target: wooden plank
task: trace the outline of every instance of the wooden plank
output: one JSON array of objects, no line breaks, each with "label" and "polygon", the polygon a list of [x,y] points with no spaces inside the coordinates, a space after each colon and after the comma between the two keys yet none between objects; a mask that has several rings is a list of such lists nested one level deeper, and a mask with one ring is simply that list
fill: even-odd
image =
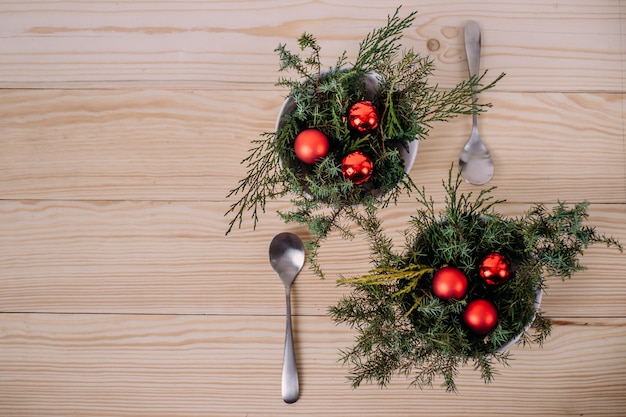
[{"label": "wooden plank", "polygon": [[[0,55],[4,58],[0,70],[0,88],[78,87],[163,86],[185,88],[220,84],[239,89],[258,84],[271,85],[276,79],[277,59],[273,51],[280,42],[287,42],[296,49],[296,39],[305,31],[315,34],[322,41],[324,61],[331,65],[344,49],[354,58],[360,41],[373,28],[381,26],[395,7],[372,0],[314,3],[300,2],[286,7],[271,0],[222,2],[166,1],[157,4],[134,1],[114,3],[99,1],[76,1],[60,5],[46,1],[4,2],[0,5]],[[618,91],[623,85],[623,52],[620,41],[620,3],[613,0],[597,0],[591,12],[587,1],[554,2],[534,1],[525,2],[492,0],[477,2],[406,0],[403,11],[420,10],[415,25],[407,32],[404,46],[434,57],[438,69],[437,82],[448,87],[467,77],[462,44],[462,25],[470,18],[483,24],[483,67],[510,74],[503,84],[508,89],[518,91],[570,91],[589,90]]]},{"label": "wooden plank", "polygon": [[[287,230],[308,236],[303,228],[279,222],[274,210],[289,208],[287,200],[270,204],[256,231],[249,222],[225,238],[227,193],[246,171],[239,163],[253,139],[272,128],[285,91],[274,86],[279,62],[273,50],[282,41],[296,51],[296,38],[305,31],[318,35],[325,63],[332,64],[344,49],[353,58],[360,40],[396,7],[377,0],[341,0],[284,2],[275,0],[120,2],[35,0],[0,1],[0,416],[178,416],[459,416],[622,416],[626,407],[626,361],[623,356],[626,339],[626,255],[603,247],[591,247],[581,261],[590,268],[566,282],[551,278],[541,307],[556,324],[543,349],[514,347],[512,368],[502,368],[493,385],[485,386],[469,365],[457,378],[461,392],[454,396],[439,389],[419,391],[399,377],[385,391],[369,384],[354,391],[346,380],[349,371],[338,362],[340,349],[352,346],[353,332],[332,322],[325,312],[346,290],[335,285],[336,276],[360,274],[369,268],[367,245],[360,236],[349,242],[332,235],[319,255],[328,277],[324,282],[305,269],[293,288],[294,326],[302,394],[297,404],[285,405],[280,398],[280,374],[284,337],[284,291],[266,256],[272,235]],[[402,13],[419,10],[415,25],[406,32],[404,45],[433,57],[437,69],[432,80],[447,88],[468,77],[461,28],[468,18],[479,21],[483,32],[482,68],[508,76],[482,99],[495,104],[481,119],[481,133],[496,159],[495,196],[509,201],[500,208],[504,215],[517,216],[537,202],[592,200],[590,224],[626,243],[626,147],[624,126],[626,53],[626,1],[405,0]],[[469,117],[436,127],[422,144],[411,177],[442,205],[441,183],[469,133]],[[417,206],[413,198],[402,198],[399,205],[382,211],[386,231],[401,245],[403,228]],[[463,184],[464,192],[482,189]]]},{"label": "wooden plank", "polygon": [[331,407],[335,416],[402,416],[411,415],[450,416],[462,414],[466,416],[572,416],[621,416],[626,406],[625,388],[626,362],[623,357],[623,347],[626,342],[626,322],[623,318],[558,322],[543,348],[514,348],[512,367],[499,369],[501,373],[491,385],[485,386],[469,365],[459,376],[459,395],[449,394],[438,388],[422,391],[408,387],[405,378],[396,378],[387,390],[366,384],[355,391],[346,380],[349,371],[338,362],[339,349],[352,345],[352,333],[342,326],[336,326],[325,317],[298,317],[295,323],[296,353],[300,370],[301,396],[297,404],[285,405],[280,398],[280,373],[285,322],[282,317],[248,316],[181,316],[4,314],[0,345],[0,414],[14,417],[71,415],[119,417],[128,415],[158,417],[173,416],[309,416],[324,413]]},{"label": "wooden plank", "polygon": [[[0,90],[0,199],[115,200],[222,200],[245,174],[245,166],[240,165],[252,143],[263,132],[271,131],[285,91],[175,90]],[[493,153],[496,163],[496,173],[492,185],[500,186],[500,197],[515,202],[525,202],[587,199],[594,202],[623,203],[626,193],[624,135],[622,121],[625,98],[620,94],[580,93],[509,93],[493,91],[483,98],[495,106],[481,118],[481,134]],[[411,175],[416,183],[434,187],[429,192],[438,193],[441,178],[446,178],[451,164],[458,160],[458,153],[469,135],[469,117],[435,125],[428,139],[422,143]]]},{"label": "wooden plank", "polygon": [[[281,315],[284,311],[284,296],[282,284],[269,265],[267,252],[270,239],[278,232],[290,230],[307,237],[305,229],[281,223],[273,211],[277,209],[286,210],[288,206],[272,205],[255,231],[248,225],[225,238],[226,222],[222,217],[227,205],[213,202],[156,202],[124,201],[101,202],[61,201],[1,201],[0,206],[0,312],[118,313],[157,314],[250,314]],[[543,307],[549,315],[583,317],[622,316],[626,314],[626,282],[622,279],[626,266],[626,255],[600,246],[590,248],[582,262],[590,269],[576,275],[571,281],[550,280]],[[319,254],[327,276],[323,281],[306,268],[300,275],[294,287],[294,313],[298,315],[325,315],[328,307],[339,300],[345,289],[336,287],[335,280],[341,275],[348,276],[367,272],[370,267],[368,245],[359,237],[353,241],[346,241],[332,234]],[[590,224],[626,243],[626,210],[624,205],[593,204],[590,209]],[[402,233],[417,205],[407,203],[383,211],[384,227],[402,250]],[[499,210],[506,216],[517,216],[530,209],[530,205],[506,204]]]}]

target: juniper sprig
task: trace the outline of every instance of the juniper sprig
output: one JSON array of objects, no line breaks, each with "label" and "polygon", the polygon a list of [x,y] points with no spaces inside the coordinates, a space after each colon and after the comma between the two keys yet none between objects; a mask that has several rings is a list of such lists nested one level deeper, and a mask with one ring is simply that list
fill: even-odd
[{"label": "juniper sprig", "polygon": [[[445,122],[459,115],[486,110],[490,104],[472,104],[472,93],[480,93],[495,86],[503,74],[484,84],[486,73],[460,82],[450,89],[442,89],[428,81],[434,70],[432,58],[421,56],[412,49],[402,50],[401,36],[414,22],[416,11],[401,18],[398,7],[383,27],[371,31],[360,44],[354,61],[350,62],[346,51],[327,69],[321,60],[321,47],[314,35],[305,32],[298,40],[299,52],[293,52],[281,43],[276,49],[280,62],[279,71],[295,74],[296,79],[281,75],[276,85],[289,89],[287,110],[282,117],[277,130],[266,134],[255,142],[244,161],[249,172],[227,196],[240,198],[231,205],[226,215],[232,215],[227,234],[236,226],[240,227],[245,213],[250,212],[255,227],[269,200],[289,196],[295,209],[279,214],[283,221],[305,225],[311,232],[308,256],[313,269],[323,276],[316,258],[318,248],[333,230],[348,238],[352,235],[341,224],[359,222],[363,214],[349,206],[360,205],[367,208],[365,217],[376,218],[378,209],[396,203],[399,196],[416,191],[417,187],[406,172],[400,151],[414,141],[427,139],[434,122]],[[312,166],[302,162],[295,156],[294,145],[296,136],[302,131],[310,128],[319,129],[329,138],[330,152]],[[365,134],[351,130],[345,120],[350,105],[364,100],[373,102],[379,111],[379,127]],[[342,176],[341,163],[344,156],[355,151],[364,152],[374,164],[371,180],[358,186]]]},{"label": "juniper sprig", "polygon": [[[330,308],[330,315],[336,322],[347,324],[357,332],[354,346],[341,352],[343,361],[351,366],[351,383],[357,388],[362,382],[375,382],[384,387],[394,375],[406,375],[414,385],[427,388],[439,379],[448,391],[457,391],[455,377],[462,366],[472,363],[485,383],[491,382],[497,372],[495,364],[508,365],[509,353],[499,348],[520,334],[520,343],[541,345],[550,334],[551,322],[536,305],[537,293],[545,287],[547,278],[552,276],[567,278],[584,268],[579,259],[589,245],[598,243],[624,250],[617,239],[597,233],[594,228],[582,224],[588,217],[588,202],[575,204],[572,208],[561,202],[550,211],[540,204],[518,218],[503,218],[494,208],[504,201],[492,199],[493,188],[483,190],[476,195],[460,192],[461,176],[453,178],[451,169],[447,182],[442,182],[446,192],[445,207],[437,213],[433,200],[421,190],[417,199],[419,206],[406,232],[405,252],[397,253],[383,231],[382,224],[376,221],[362,222],[370,245],[375,268],[369,274],[338,280],[339,285],[349,286],[351,290],[338,304]],[[448,265],[456,266],[464,272],[469,282],[468,292],[462,299],[445,301],[434,296],[431,289],[433,274],[439,268]],[[498,325],[487,335],[476,335],[463,324],[461,316],[466,305],[473,298],[490,299],[498,309]],[[477,272],[479,261],[492,251],[505,255],[514,264],[514,276],[501,286],[485,285]]]}]

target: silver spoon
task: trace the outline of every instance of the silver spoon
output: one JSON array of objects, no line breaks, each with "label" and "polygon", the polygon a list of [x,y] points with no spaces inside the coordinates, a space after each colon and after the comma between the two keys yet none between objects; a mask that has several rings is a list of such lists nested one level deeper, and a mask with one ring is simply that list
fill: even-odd
[{"label": "silver spoon", "polygon": [[286,331],[281,385],[282,399],[287,403],[292,403],[296,402],[299,396],[299,384],[298,377],[292,332],[291,315],[291,303],[290,298],[291,286],[304,264],[305,256],[305,252],[303,243],[297,235],[287,232],[278,234],[274,237],[270,245],[269,252],[270,263],[282,281],[284,285],[286,293]]},{"label": "silver spoon", "polygon": [[[463,178],[468,182],[475,185],[481,185],[487,183],[492,179],[494,172],[494,164],[489,150],[481,140],[478,131],[478,114],[474,109],[473,116],[473,123],[471,135],[459,155],[459,167]],[[480,64],[481,36],[480,27],[476,21],[468,21],[465,26],[464,31],[465,45],[470,77],[478,76]],[[477,99],[476,95],[472,93],[472,101],[474,105]]]}]

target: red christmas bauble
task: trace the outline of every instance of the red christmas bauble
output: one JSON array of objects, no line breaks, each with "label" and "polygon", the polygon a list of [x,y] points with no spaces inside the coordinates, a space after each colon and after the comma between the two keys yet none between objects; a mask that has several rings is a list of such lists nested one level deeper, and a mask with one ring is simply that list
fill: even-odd
[{"label": "red christmas bauble", "polygon": [[313,164],[320,159],[327,155],[329,148],[329,141],[325,134],[316,129],[306,129],[298,134],[294,143],[294,150],[299,160],[307,164]]},{"label": "red christmas bauble", "polygon": [[466,276],[460,269],[450,266],[446,266],[436,271],[433,277],[432,286],[433,293],[439,298],[443,300],[456,299],[461,299],[466,293],[468,285],[468,281]]},{"label": "red christmas bauble", "polygon": [[355,184],[361,184],[367,182],[371,177],[373,170],[373,163],[364,153],[357,151],[349,154],[342,161],[342,172],[346,180],[347,180]]},{"label": "red christmas bauble", "polygon": [[374,130],[378,127],[379,121],[378,113],[376,107],[369,101],[362,101],[352,105],[348,112],[348,122],[350,127],[360,132],[369,132]]},{"label": "red christmas bauble", "polygon": [[477,299],[470,302],[467,306],[463,314],[463,319],[466,325],[474,332],[478,334],[485,335],[495,328],[498,318],[498,313],[494,304],[488,300],[482,299]]},{"label": "red christmas bauble", "polygon": [[498,253],[491,253],[482,260],[479,266],[479,273],[485,282],[491,285],[498,285],[507,281],[511,273],[511,263],[506,257]]}]

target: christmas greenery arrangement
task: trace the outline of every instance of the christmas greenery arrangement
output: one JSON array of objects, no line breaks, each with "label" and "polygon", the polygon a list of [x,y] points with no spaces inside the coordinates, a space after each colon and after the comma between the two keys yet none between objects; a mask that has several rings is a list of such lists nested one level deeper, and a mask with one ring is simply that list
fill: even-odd
[{"label": "christmas greenery arrangement", "polygon": [[254,141],[247,157],[243,161],[249,172],[227,196],[240,196],[226,214],[233,214],[227,233],[236,225],[240,227],[245,213],[250,212],[255,226],[268,201],[290,195],[294,209],[279,214],[284,221],[306,225],[313,236],[306,245],[311,268],[322,277],[316,258],[320,244],[332,230],[339,230],[345,238],[352,235],[346,224],[355,221],[359,215],[355,205],[365,206],[370,220],[375,220],[378,209],[396,201],[400,194],[415,191],[416,187],[407,173],[408,164],[403,158],[412,142],[426,138],[433,123],[448,120],[458,115],[484,111],[489,104],[472,103],[471,95],[492,88],[503,74],[487,84],[482,84],[486,72],[445,90],[428,83],[434,68],[434,61],[411,50],[401,51],[402,32],[412,25],[416,12],[401,19],[398,8],[388,19],[386,25],[369,33],[361,42],[354,62],[349,62],[345,51],[331,68],[324,68],[320,58],[320,46],[314,36],[305,32],[298,41],[301,50],[310,53],[304,57],[290,51],[283,43],[276,49],[280,62],[280,71],[294,71],[299,79],[280,78],[277,85],[290,89],[277,129]]},{"label": "christmas greenery arrangement", "polygon": [[431,386],[437,378],[448,391],[456,391],[455,377],[462,366],[471,362],[486,383],[493,379],[495,363],[507,364],[510,352],[502,346],[519,337],[520,342],[541,344],[550,333],[551,321],[543,315],[537,302],[548,276],[567,278],[583,268],[578,258],[589,245],[601,243],[623,250],[621,244],[614,238],[601,235],[583,223],[588,217],[586,201],[569,207],[562,203],[550,210],[539,204],[519,218],[505,218],[494,210],[501,201],[492,199],[491,191],[496,187],[483,190],[475,197],[460,192],[461,179],[458,175],[455,182],[450,169],[448,181],[442,183],[447,193],[443,210],[437,214],[434,202],[421,190],[417,199],[420,205],[406,232],[406,247],[402,253],[396,253],[391,240],[383,233],[381,221],[363,216],[361,227],[366,231],[372,252],[373,270],[364,276],[340,279],[339,284],[351,287],[351,292],[329,311],[335,322],[349,324],[357,333],[354,346],[342,352],[343,361],[351,366],[351,381],[355,388],[363,382],[375,382],[384,387],[395,374],[404,375],[420,388]]}]

